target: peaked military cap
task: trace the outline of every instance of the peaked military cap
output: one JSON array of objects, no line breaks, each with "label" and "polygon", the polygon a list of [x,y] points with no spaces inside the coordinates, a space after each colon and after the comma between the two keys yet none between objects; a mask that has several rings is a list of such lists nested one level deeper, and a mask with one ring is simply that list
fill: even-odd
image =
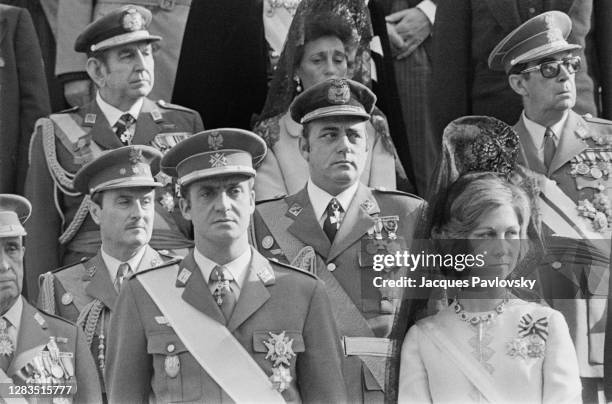
[{"label": "peaked military cap", "polygon": [[163,172],[173,177],[177,177],[179,185],[184,185],[203,178],[222,175],[240,174],[255,176],[255,168],[263,159],[267,150],[264,140],[252,132],[245,130],[233,128],[222,128],[199,132],[177,144],[165,154],[161,162]]},{"label": "peaked military cap", "polygon": [[12,194],[0,194],[0,237],[5,237],[26,236],[26,231],[22,224],[29,218],[32,208],[30,202],[25,198],[21,196]]},{"label": "peaked military cap", "polygon": [[318,119],[334,116],[347,116],[356,117],[364,120],[369,120],[376,101],[376,97],[370,89],[360,83],[347,79],[330,79],[313,86],[296,97],[290,107],[291,116],[294,121],[303,124]]},{"label": "peaked military cap", "polygon": [[488,60],[489,68],[496,71],[505,71],[507,74],[514,65],[535,61],[556,53],[581,48],[580,44],[569,44],[566,40],[572,30],[572,21],[565,13],[558,11],[550,11],[534,17],[525,22],[500,41],[490,54]]},{"label": "peaked military cap", "polygon": [[154,147],[142,145],[130,145],[108,151],[82,167],[76,174],[74,181],[74,188],[84,194],[89,194],[110,189],[144,187],[161,187],[161,183],[155,181],[154,177],[159,171],[159,165],[162,154]]},{"label": "peaked military cap", "polygon": [[152,17],[151,12],[143,7],[132,5],[125,5],[114,10],[96,20],[87,26],[84,30],[77,38],[74,47],[75,51],[84,53],[104,50],[117,46],[137,42],[145,41],[149,42],[161,40],[161,37],[150,34],[147,29],[151,21]]}]

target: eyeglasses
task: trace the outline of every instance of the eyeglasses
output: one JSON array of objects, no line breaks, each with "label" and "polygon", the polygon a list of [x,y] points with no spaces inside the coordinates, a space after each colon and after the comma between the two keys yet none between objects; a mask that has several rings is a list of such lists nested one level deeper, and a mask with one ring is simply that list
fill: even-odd
[{"label": "eyeglasses", "polygon": [[520,73],[526,73],[539,70],[543,77],[548,78],[554,78],[559,75],[561,68],[561,64],[565,67],[569,74],[573,74],[579,71],[581,67],[581,58],[578,56],[574,56],[572,57],[568,57],[561,60],[555,60],[544,62],[535,66],[533,66],[521,71]]}]

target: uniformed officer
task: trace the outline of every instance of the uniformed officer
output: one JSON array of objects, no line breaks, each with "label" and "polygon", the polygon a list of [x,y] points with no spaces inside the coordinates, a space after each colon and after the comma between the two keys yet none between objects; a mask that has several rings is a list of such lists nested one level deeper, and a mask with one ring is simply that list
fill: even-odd
[{"label": "uniformed officer", "polygon": [[[566,41],[572,27],[570,18],[562,12],[551,11],[532,18],[517,28],[499,43],[489,56],[489,67],[494,70],[505,70],[511,87],[522,99],[524,109],[519,121],[514,127],[520,138],[519,162],[528,168],[537,179],[540,191],[539,206],[548,253],[541,269],[541,277],[547,298],[553,307],[565,314],[576,348],[583,385],[583,401],[596,402],[603,374],[605,315],[608,286],[610,245],[605,240],[610,240],[612,217],[610,202],[612,179],[610,175],[612,156],[612,122],[576,114],[572,109],[576,100],[575,74],[581,67],[581,60],[571,52],[581,47]],[[588,248],[583,254],[585,244]]]},{"label": "uniformed officer", "polygon": [[[92,257],[100,245],[98,228],[88,213],[86,197],[74,187],[74,172],[105,150],[132,144],[152,145],[164,152],[185,137],[203,129],[201,118],[197,112],[161,101],[154,102],[147,98],[154,81],[154,66],[152,43],[162,39],[147,32],[152,14],[145,8],[137,6],[122,6],[89,25],[76,40],[75,49],[88,55],[87,72],[97,86],[96,100],[91,103],[39,121],[32,140],[26,194],[33,203],[34,212],[28,228],[32,236],[27,260],[31,269],[27,275],[28,294],[36,296],[38,275],[61,264],[73,263],[84,256]],[[174,184],[162,175],[159,179],[165,186],[158,190],[155,201],[157,218],[151,244],[154,248],[178,250],[192,247],[190,224],[182,218],[178,210]]]},{"label": "uniformed officer", "polygon": [[385,382],[386,355],[392,351],[388,339],[396,310],[400,300],[396,289],[376,288],[372,279],[378,275],[385,279],[397,278],[403,271],[396,269],[379,272],[373,271],[373,256],[379,254],[394,254],[411,246],[415,227],[422,217],[425,205],[422,199],[401,192],[370,188],[360,183],[359,178],[367,157],[365,124],[369,118],[375,102],[375,95],[366,87],[353,81],[344,79],[330,79],[312,87],[296,98],[290,109],[293,120],[305,126],[299,144],[301,155],[308,161],[310,177],[305,187],[300,192],[287,197],[258,204],[254,219],[255,237],[260,253],[312,271],[324,281],[348,358],[345,362],[344,372],[350,402],[382,402]]},{"label": "uniformed officer", "polygon": [[122,315],[113,317],[107,358],[106,377],[110,402],[178,402],[346,402],[346,393],[342,373],[340,341],[323,284],[314,275],[266,259],[249,246],[248,227],[255,203],[253,187],[254,166],[266,153],[265,143],[254,133],[238,129],[220,129],[202,132],[178,144],[162,158],[162,171],[177,178],[182,188],[181,211],[193,224],[195,249],[181,262],[138,273],[123,286],[116,309]]},{"label": "uniformed officer", "polygon": [[[2,286],[0,291],[0,397],[11,403],[14,397],[17,403],[31,395],[38,402],[50,402],[63,396],[71,398],[76,402],[100,402],[102,398],[94,362],[88,348],[82,331],[67,321],[38,310],[29,304],[21,295],[23,276],[23,237],[27,234],[22,224],[31,214],[31,205],[24,197],[10,194],[0,194],[0,282]],[[45,390],[50,387],[59,387],[59,389]]]},{"label": "uniformed officer", "polygon": [[83,328],[94,357],[97,358],[100,371],[104,370],[105,342],[108,337],[108,328],[120,287],[124,279],[131,274],[157,266],[169,260],[169,256],[161,255],[148,245],[153,230],[155,194],[154,189],[163,186],[152,177],[159,171],[160,152],[153,147],[141,145],[120,147],[108,152],[82,167],[75,176],[75,188],[80,192],[90,196],[89,210],[93,220],[99,225],[102,243],[97,253],[93,258],[41,275],[41,287],[39,297],[39,308],[74,322]]}]

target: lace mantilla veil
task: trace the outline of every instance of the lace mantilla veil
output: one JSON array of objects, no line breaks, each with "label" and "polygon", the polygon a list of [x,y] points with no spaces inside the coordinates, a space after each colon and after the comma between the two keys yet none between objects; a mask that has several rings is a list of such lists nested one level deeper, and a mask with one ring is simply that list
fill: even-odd
[{"label": "lace mantilla veil", "polygon": [[287,111],[296,94],[296,84],[294,80],[297,53],[300,47],[304,45],[305,22],[312,18],[316,19],[318,15],[331,14],[342,17],[352,28],[353,34],[353,43],[357,46],[352,79],[366,85],[370,85],[370,63],[369,44],[372,38],[372,27],[367,7],[364,0],[302,0],[297,9],[291,24],[285,44],[274,73],[262,112],[256,119],[256,123],[274,117]]},{"label": "lace mantilla veil", "polygon": [[[449,189],[453,183],[466,174],[485,173],[494,173],[512,183],[520,186],[525,190],[531,201],[531,218],[527,233],[529,240],[529,251],[511,275],[512,278],[523,276],[532,277],[543,251],[543,244],[541,240],[539,216],[536,205],[538,190],[534,180],[517,163],[519,148],[518,134],[509,126],[496,118],[484,116],[466,116],[453,121],[445,128],[442,144],[442,156],[434,176],[434,184],[429,193],[430,209],[424,229],[418,229],[417,233],[429,239],[432,229],[443,214],[445,207]],[[395,318],[392,335],[398,339],[392,346],[390,357],[398,359],[389,361],[387,369],[386,402],[396,402],[399,371],[399,357],[403,336],[410,326],[415,313],[399,312]],[[521,290],[511,290],[516,295],[530,300],[539,299],[540,295]],[[407,308],[412,305],[402,305]]]}]

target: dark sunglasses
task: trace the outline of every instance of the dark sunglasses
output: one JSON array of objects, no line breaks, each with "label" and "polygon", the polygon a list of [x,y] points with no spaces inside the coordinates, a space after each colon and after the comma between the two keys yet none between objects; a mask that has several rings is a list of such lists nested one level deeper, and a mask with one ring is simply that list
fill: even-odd
[{"label": "dark sunglasses", "polygon": [[554,78],[558,76],[562,65],[565,67],[569,74],[573,74],[579,71],[581,67],[581,58],[578,56],[574,56],[572,57],[568,57],[561,60],[555,60],[544,62],[535,66],[533,66],[521,71],[520,73],[526,73],[539,70],[543,77],[548,78]]}]

